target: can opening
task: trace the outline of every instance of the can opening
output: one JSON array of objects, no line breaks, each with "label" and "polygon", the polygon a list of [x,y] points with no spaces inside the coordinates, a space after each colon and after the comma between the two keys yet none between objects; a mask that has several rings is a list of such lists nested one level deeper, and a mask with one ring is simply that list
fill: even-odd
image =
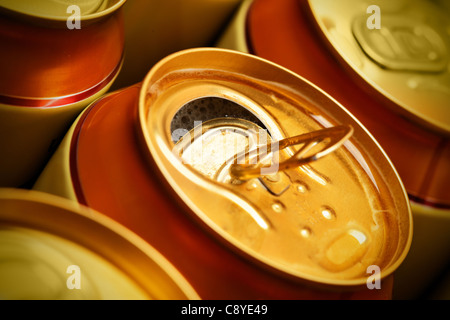
[{"label": "can opening", "polygon": [[176,144],[183,135],[193,129],[196,124],[205,122],[209,120],[220,118],[236,118],[252,122],[265,130],[267,130],[266,126],[251,112],[245,107],[225,98],[211,96],[209,97],[204,97],[193,100],[187,103],[180,108],[173,118],[171,124],[172,141]]}]

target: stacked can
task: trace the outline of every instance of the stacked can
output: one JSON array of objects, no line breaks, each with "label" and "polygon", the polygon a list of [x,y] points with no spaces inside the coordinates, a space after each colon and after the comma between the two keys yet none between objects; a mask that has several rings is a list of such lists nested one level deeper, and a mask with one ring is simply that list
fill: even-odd
[{"label": "stacked can", "polygon": [[450,26],[448,2],[444,1],[337,1],[315,0],[306,1],[288,0],[280,1],[256,0],[244,2],[233,21],[223,35],[217,45],[255,54],[284,66],[313,82],[335,98],[362,122],[380,143],[397,169],[409,195],[415,219],[414,241],[409,256],[397,273],[395,293],[398,298],[414,298],[420,296],[450,263],[450,257],[447,248],[450,242],[450,193],[446,185],[450,177],[450,114],[449,110],[450,84],[449,61],[450,44],[448,31]]},{"label": "stacked can", "polygon": [[122,70],[112,87],[114,90],[130,86],[141,81],[152,66],[167,55],[188,48],[212,46],[238,7],[242,0],[170,0],[160,1],[138,0],[127,0],[123,8],[125,25],[125,56]]},{"label": "stacked can", "polygon": [[223,49],[201,48],[178,52],[163,59],[152,68],[142,83],[110,94],[96,101],[79,116],[33,188],[66,197],[98,210],[136,233],[163,254],[204,299],[388,299],[392,296],[393,274],[407,254],[412,238],[412,220],[407,194],[391,162],[365,128],[344,108],[317,87],[290,71],[256,56]]},{"label": "stacked can", "polygon": [[122,65],[124,43],[123,20],[121,8],[125,0],[117,1],[98,0],[84,1],[74,6],[72,1],[58,1],[54,0],[24,1],[2,0],[0,4],[0,41],[2,45],[0,64],[1,75],[0,84],[0,162],[0,187],[29,187],[38,175],[75,118],[88,104],[106,92],[117,76]]},{"label": "stacked can", "polygon": [[27,190],[2,188],[0,194],[0,295],[1,299],[26,300],[42,300],[81,299],[85,300],[188,299],[198,299],[198,296],[189,284],[174,268],[167,260],[146,242],[119,224],[99,213],[68,200],[45,193]]}]

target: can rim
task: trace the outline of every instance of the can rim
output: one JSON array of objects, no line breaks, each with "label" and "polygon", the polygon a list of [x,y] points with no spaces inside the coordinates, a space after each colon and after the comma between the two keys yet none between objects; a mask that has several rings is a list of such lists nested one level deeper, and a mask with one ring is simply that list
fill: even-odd
[{"label": "can rim", "polygon": [[[0,201],[16,201],[36,203],[73,213],[74,219],[80,219],[86,223],[95,224],[97,228],[113,234],[123,241],[136,248],[140,254],[168,277],[188,299],[193,300],[201,299],[194,289],[176,268],[160,253],[152,246],[132,231],[110,218],[95,210],[85,206],[75,201],[70,200],[48,193],[35,190],[31,190],[10,188],[0,188]],[[30,227],[36,227],[37,230],[47,232],[61,237],[70,241],[74,241],[73,236],[63,234],[53,226],[39,219],[26,214],[18,214],[11,217],[10,215],[5,216],[6,213],[2,211],[0,214],[0,223],[19,223],[20,226]],[[112,263],[105,255],[106,261]],[[92,250],[89,246],[87,249]]]},{"label": "can rim", "polygon": [[[151,140],[147,128],[145,107],[147,94],[147,89],[151,83],[152,79],[162,66],[163,66],[171,60],[182,55],[199,52],[227,52],[230,54],[240,55],[247,58],[258,60],[271,66],[280,69],[310,86],[321,93],[341,108],[352,120],[356,122],[369,138],[377,147],[387,162],[399,185],[407,210],[407,217],[409,221],[408,236],[403,246],[401,254],[397,256],[395,262],[389,265],[387,269],[381,272],[381,279],[386,278],[394,272],[404,260],[411,246],[413,229],[411,208],[409,204],[407,193],[398,173],[391,161],[381,146],[359,120],[354,117],[351,113],[336,100],[321,89],[306,79],[286,68],[263,58],[250,54],[228,49],[204,47],[206,48],[195,48],[182,50],[171,54],[167,56],[154,65],[143,80],[141,89],[139,94],[138,121],[139,126],[138,130],[144,141],[147,146],[145,151],[148,157],[152,157],[153,151]],[[366,285],[366,279],[361,279],[346,280],[344,279],[325,279],[319,276],[310,275],[303,272],[293,272],[288,268],[273,262],[269,259],[261,255],[255,256],[242,244],[213,224],[206,223],[207,227],[211,229],[228,243],[228,247],[236,251],[245,257],[275,272],[300,280],[321,284],[344,287],[352,287]],[[161,171],[160,163],[160,159],[153,159]]]},{"label": "can rim", "polygon": [[[60,16],[39,14],[35,14],[24,12],[14,10],[14,8],[8,8],[0,5],[0,12],[3,11],[8,14],[19,16],[26,19],[30,19],[40,21],[59,23],[62,22],[66,22],[69,16]],[[117,0],[117,2],[110,6],[108,5],[105,9],[92,13],[87,14],[80,17],[80,22],[88,22],[92,21],[108,16],[112,14],[118,10],[125,4],[127,0]]]}]

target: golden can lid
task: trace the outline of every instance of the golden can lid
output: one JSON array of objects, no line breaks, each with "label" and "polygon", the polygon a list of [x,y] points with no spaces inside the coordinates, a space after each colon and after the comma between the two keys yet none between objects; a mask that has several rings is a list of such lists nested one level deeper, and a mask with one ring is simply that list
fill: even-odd
[{"label": "golden can lid", "polygon": [[257,263],[297,278],[335,285],[364,285],[367,278],[366,269],[371,265],[379,266],[383,276],[392,273],[404,258],[410,246],[412,225],[410,208],[404,188],[392,164],[376,142],[357,120],[335,101],[313,85],[292,72],[255,56],[228,50],[209,48],[183,51],[165,58],[152,69],[144,81],[140,99],[140,124],[150,157],[172,189],[201,224],[230,247]]},{"label": "golden can lid", "polygon": [[450,89],[450,10],[445,1],[407,0],[397,1],[377,0],[369,3],[355,0],[336,1],[328,0],[308,0],[309,5],[316,23],[325,39],[332,47],[331,51],[365,82],[395,104],[397,110],[422,124],[448,135],[450,131],[450,114],[449,109]]},{"label": "golden can lid", "polygon": [[23,0],[19,1],[15,0],[0,0],[0,8],[5,9],[12,12],[21,14],[36,18],[43,18],[51,20],[66,20],[72,13],[76,12],[80,14],[80,18],[84,20],[96,18],[104,15],[115,10],[123,4],[127,0]]},{"label": "golden can lid", "polygon": [[10,300],[46,300],[81,299],[85,300],[148,299],[198,299],[196,293],[178,272],[154,249],[131,232],[101,214],[70,201],[41,192],[15,189],[0,189],[0,298]]}]

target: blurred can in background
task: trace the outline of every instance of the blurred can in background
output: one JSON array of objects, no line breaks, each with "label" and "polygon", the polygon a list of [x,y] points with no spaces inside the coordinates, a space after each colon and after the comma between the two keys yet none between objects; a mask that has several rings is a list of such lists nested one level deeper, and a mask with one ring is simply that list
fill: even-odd
[{"label": "blurred can in background", "polygon": [[216,45],[252,53],[284,66],[313,82],[340,102],[365,125],[386,152],[398,171],[410,198],[415,220],[414,240],[409,256],[397,272],[395,292],[398,298],[412,298],[420,296],[450,263],[450,255],[447,248],[450,243],[450,192],[447,186],[450,176],[450,75],[449,71],[450,51],[450,19],[448,1],[365,1],[287,0],[281,1],[256,0],[244,2],[237,14]]},{"label": "blurred can in background", "polygon": [[234,12],[243,0],[167,0],[163,1],[155,0],[128,0],[124,6],[125,36],[125,58],[122,71],[113,85],[113,89],[118,89],[130,86],[143,80],[148,70],[161,59],[170,54],[180,50],[197,47],[213,46],[214,42],[228,23]]},{"label": "blurred can in background", "polygon": [[195,299],[199,298],[190,285],[162,255],[135,234],[100,213],[71,201],[45,193],[29,190],[4,188],[0,188],[0,297],[5,300],[100,300]]},{"label": "blurred can in background", "polygon": [[[412,238],[411,212],[406,192],[390,161],[366,129],[345,109],[320,89],[286,69],[258,57],[234,51],[214,48],[199,48],[178,52],[163,59],[152,68],[142,83],[109,94],[96,101],[80,115],[35,184],[34,189],[61,195],[98,210],[136,233],[151,244],[175,266],[203,299],[390,299],[392,294],[392,275],[406,257]],[[372,289],[368,284],[370,266],[379,268],[379,289]],[[280,142],[280,152],[273,151],[272,142]],[[276,170],[262,173],[268,162]],[[237,158],[246,160],[241,164],[227,162]],[[268,146],[271,150],[265,155],[261,150]]]},{"label": "blurred can in background", "polygon": [[31,185],[74,120],[84,107],[107,91],[119,73],[122,64],[124,43],[123,19],[121,9],[125,0],[96,0],[77,2],[78,6],[73,6],[74,2],[50,0],[26,1],[0,0],[0,41],[2,48],[0,55],[0,154],[0,187],[19,187]]}]

